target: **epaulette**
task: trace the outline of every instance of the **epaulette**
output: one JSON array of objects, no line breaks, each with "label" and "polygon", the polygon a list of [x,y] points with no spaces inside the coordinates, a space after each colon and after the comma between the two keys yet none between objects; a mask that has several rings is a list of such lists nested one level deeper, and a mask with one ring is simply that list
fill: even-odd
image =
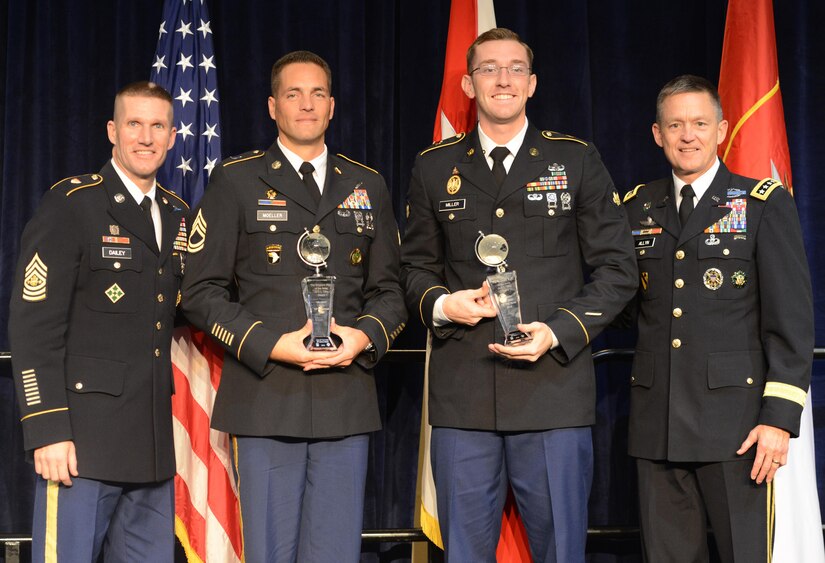
[{"label": "epaulette", "polygon": [[101,184],[103,180],[102,176],[96,173],[77,176],[71,176],[63,179],[51,186],[50,190],[59,189],[66,189],[66,197],[81,189],[95,186]]},{"label": "epaulette", "polygon": [[168,190],[163,188],[158,182],[157,187],[166,194],[172,197],[182,204],[188,211],[189,205],[173,191]]},{"label": "epaulette", "polygon": [[337,153],[337,156],[353,164],[357,165],[370,171],[376,174],[380,173],[374,169],[367,166],[348,157],[340,153]]},{"label": "epaulette", "polygon": [[230,157],[221,163],[222,166],[225,167],[249,160],[262,157],[265,153],[265,151],[259,150],[254,150],[242,154]]},{"label": "epaulette", "polygon": [[542,135],[545,139],[552,140],[563,140],[576,142],[581,144],[586,147],[589,144],[584,141],[575,137],[547,130],[542,131]]},{"label": "epaulette", "polygon": [[755,198],[763,201],[767,200],[771,193],[778,187],[782,188],[784,187],[779,181],[772,178],[766,178],[757,183],[756,185],[750,193],[751,196]]},{"label": "epaulette", "polygon": [[435,143],[429,147],[420,152],[419,155],[423,156],[426,153],[439,148],[442,148],[453,145],[461,141],[466,135],[466,133],[460,133],[455,136],[450,138],[444,139]]},{"label": "epaulette", "polygon": [[632,190],[626,193],[623,199],[623,203],[626,203],[630,201],[637,196],[637,194],[638,190],[644,186],[646,185],[644,184],[639,184]]}]

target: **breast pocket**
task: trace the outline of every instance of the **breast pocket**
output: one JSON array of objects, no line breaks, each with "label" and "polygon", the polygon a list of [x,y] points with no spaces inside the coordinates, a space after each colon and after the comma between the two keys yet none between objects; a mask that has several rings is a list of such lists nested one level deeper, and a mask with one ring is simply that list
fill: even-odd
[{"label": "breast pocket", "polygon": [[639,270],[640,282],[639,289],[643,300],[647,301],[655,299],[661,296],[668,284],[666,280],[668,276],[664,270],[665,265],[662,259],[664,252],[664,240],[661,235],[634,236],[634,244]]},{"label": "breast pocket", "polygon": [[277,207],[267,208],[258,207],[246,210],[245,223],[250,269],[254,274],[269,275],[292,275],[310,271],[298,258],[296,244],[304,229],[297,210]]},{"label": "breast pocket", "polygon": [[525,192],[523,196],[526,227],[524,244],[528,256],[546,257],[566,255],[570,249],[573,226],[572,193],[568,190],[551,190],[542,192]]},{"label": "breast pocket", "polygon": [[697,253],[702,277],[700,289],[700,295],[705,298],[727,300],[745,297],[748,293],[747,288],[756,281],[752,247],[749,241],[741,235],[728,233],[722,234],[712,234],[702,233]]},{"label": "breast pocket", "polygon": [[376,233],[376,212],[372,210],[336,209],[334,219],[337,236],[333,242],[334,248],[331,253],[330,261],[333,265],[335,274],[347,276],[362,276],[370,257],[371,245]]},{"label": "breast pocket", "polygon": [[468,194],[463,197],[450,198],[437,201],[437,216],[444,234],[448,253],[448,258],[452,261],[460,261],[475,260],[474,241],[478,238],[477,211],[477,203],[475,194]]},{"label": "breast pocket", "polygon": [[92,243],[90,247],[88,284],[84,291],[85,303],[92,310],[110,313],[133,313],[138,310],[141,288],[141,272],[143,268],[143,247],[137,246],[103,245]]}]

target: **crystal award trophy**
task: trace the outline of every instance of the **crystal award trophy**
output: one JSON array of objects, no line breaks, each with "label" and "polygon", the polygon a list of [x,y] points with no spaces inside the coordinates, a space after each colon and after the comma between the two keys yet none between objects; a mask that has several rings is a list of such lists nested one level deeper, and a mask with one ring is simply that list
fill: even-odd
[{"label": "crystal award trophy", "polygon": [[522,321],[516,275],[516,271],[506,271],[506,264],[505,260],[509,251],[508,243],[504,237],[495,234],[485,235],[480,231],[475,244],[475,251],[477,259],[486,266],[497,269],[495,273],[486,277],[493,303],[496,309],[498,318],[504,331],[504,345],[511,346],[526,344],[532,340],[530,335],[517,329],[517,325]]},{"label": "crystal award trophy", "polygon": [[312,323],[312,333],[307,344],[307,349],[312,351],[323,350],[336,350],[337,348],[330,334],[335,276],[321,275],[321,268],[327,266],[326,260],[330,254],[330,242],[327,237],[319,233],[311,233],[305,230],[304,234],[299,238],[297,245],[298,255],[305,264],[315,269],[315,274],[302,279],[302,290],[307,317]]}]

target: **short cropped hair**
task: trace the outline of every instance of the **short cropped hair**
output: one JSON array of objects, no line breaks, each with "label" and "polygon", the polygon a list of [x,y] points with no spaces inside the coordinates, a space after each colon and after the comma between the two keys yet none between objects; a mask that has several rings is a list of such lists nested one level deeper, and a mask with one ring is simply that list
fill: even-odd
[{"label": "short cropped hair", "polygon": [[466,57],[467,61],[467,70],[468,74],[472,72],[473,68],[473,61],[477,46],[488,41],[501,40],[511,40],[519,43],[526,49],[528,60],[528,66],[532,68],[534,55],[532,49],[524,42],[523,42],[518,34],[506,28],[493,28],[479,35],[476,40],[472,43],[468,49]]},{"label": "short cropped hair", "polygon": [[299,50],[291,52],[283,56],[274,63],[271,72],[271,90],[273,96],[277,96],[278,89],[280,84],[280,77],[282,69],[289,64],[300,63],[308,63],[317,65],[323,70],[327,77],[328,89],[331,94],[332,76],[331,69],[326,61],[316,54],[308,51]]},{"label": "short cropped hair", "polygon": [[665,99],[671,96],[684,93],[708,93],[716,111],[718,121],[723,121],[723,113],[719,94],[717,88],[707,79],[694,75],[686,74],[677,77],[668,82],[660,91],[657,97],[656,108],[656,122],[661,124],[662,110]]},{"label": "short cropped hair", "polygon": [[116,113],[117,103],[122,97],[130,96],[154,98],[160,99],[168,102],[170,106],[173,106],[173,99],[170,93],[165,89],[156,83],[148,81],[137,81],[126,85],[119,90],[115,96],[114,113]]}]

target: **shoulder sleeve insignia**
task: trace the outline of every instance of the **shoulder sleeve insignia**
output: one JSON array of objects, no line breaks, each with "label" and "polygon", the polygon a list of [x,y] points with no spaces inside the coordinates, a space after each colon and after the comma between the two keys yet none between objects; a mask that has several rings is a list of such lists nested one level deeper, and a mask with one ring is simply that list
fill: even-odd
[{"label": "shoulder sleeve insignia", "polygon": [[750,193],[751,196],[759,200],[766,201],[776,187],[783,187],[783,185],[778,181],[772,178],[766,178],[757,183],[756,185]]},{"label": "shoulder sleeve insignia", "polygon": [[170,196],[179,203],[184,206],[185,209],[189,210],[189,205],[180,197],[174,192],[170,190],[163,188],[158,182],[157,187],[163,192]]},{"label": "shoulder sleeve insignia", "polygon": [[545,139],[554,141],[558,140],[565,141],[570,141],[579,143],[587,147],[589,144],[582,140],[569,135],[567,135],[556,132],[546,130],[542,131],[542,135]]},{"label": "shoulder sleeve insignia", "polygon": [[222,167],[226,167],[250,160],[262,157],[265,153],[264,151],[256,149],[242,154],[230,157],[226,160],[221,163]]},{"label": "shoulder sleeve insignia", "polygon": [[77,176],[71,176],[59,181],[51,186],[50,190],[65,190],[65,194],[67,197],[73,193],[81,189],[95,186],[101,184],[103,180],[102,176],[96,174],[88,174]]},{"label": "shoulder sleeve insignia", "polygon": [[342,154],[338,153],[337,156],[351,163],[366,169],[376,174],[379,174],[378,171],[350,158]]},{"label": "shoulder sleeve insignia", "polygon": [[453,145],[459,142],[466,137],[466,133],[460,133],[455,136],[450,138],[441,140],[420,152],[419,155],[423,156],[425,154],[436,149],[442,148]]},{"label": "shoulder sleeve insignia", "polygon": [[632,190],[626,193],[623,199],[623,203],[626,203],[630,201],[636,197],[637,195],[638,190],[644,186],[646,184],[639,184]]},{"label": "shoulder sleeve insignia", "polygon": [[199,252],[203,249],[205,243],[207,224],[200,209],[193,224],[189,235],[187,249],[188,253],[193,254]]},{"label": "shoulder sleeve insignia", "polygon": [[24,275],[23,292],[22,297],[24,301],[33,302],[38,302],[46,299],[47,279],[47,273],[48,269],[37,253],[35,254],[25,269]]}]

